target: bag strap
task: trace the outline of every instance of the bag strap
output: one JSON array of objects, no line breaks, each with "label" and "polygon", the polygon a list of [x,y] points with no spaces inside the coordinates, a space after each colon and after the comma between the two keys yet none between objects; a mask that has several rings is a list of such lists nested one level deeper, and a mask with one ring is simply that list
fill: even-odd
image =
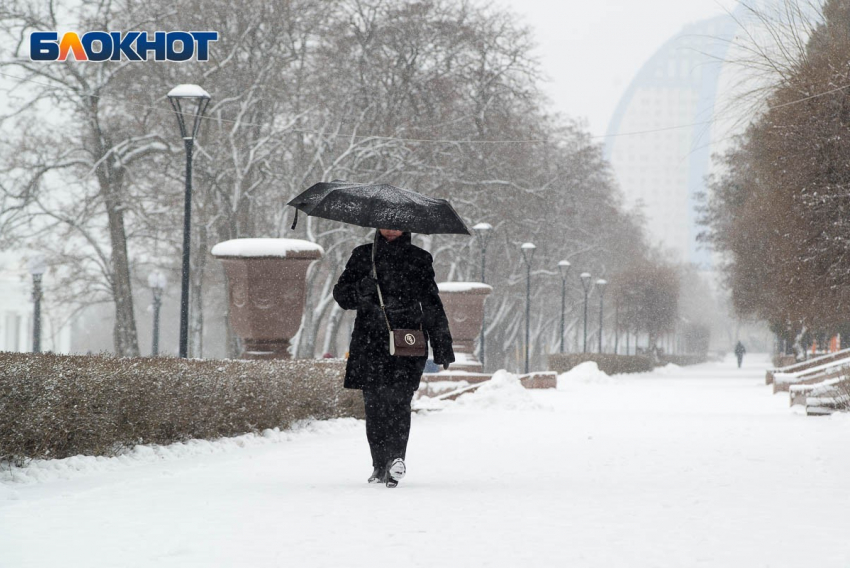
[{"label": "bag strap", "polygon": [[[390,324],[386,311],[377,275],[375,259],[376,255],[378,240],[380,231],[376,228],[375,238],[373,242],[372,253],[372,276],[376,283],[380,306],[389,331],[390,333],[394,332]],[[420,332],[422,329],[422,325],[420,322]]]},{"label": "bag strap", "polygon": [[380,306],[390,334],[393,331],[387,316],[380,286],[378,282],[375,260],[378,241],[379,230],[376,229],[375,239],[373,243],[372,252],[372,276],[376,283]]}]

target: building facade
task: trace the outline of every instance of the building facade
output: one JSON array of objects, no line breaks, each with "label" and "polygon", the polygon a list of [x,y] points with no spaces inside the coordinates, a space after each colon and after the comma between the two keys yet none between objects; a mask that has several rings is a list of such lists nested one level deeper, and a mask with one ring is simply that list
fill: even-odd
[{"label": "building facade", "polygon": [[705,178],[711,169],[711,155],[716,149],[717,125],[715,121],[723,64],[739,26],[734,15],[724,15],[690,25],[665,43],[643,66],[625,91],[610,121],[606,136],[605,155],[611,164],[629,206],[642,206],[650,238],[675,253],[677,260],[694,263],[704,269],[711,267],[711,254],[697,243],[697,196],[705,190]]}]

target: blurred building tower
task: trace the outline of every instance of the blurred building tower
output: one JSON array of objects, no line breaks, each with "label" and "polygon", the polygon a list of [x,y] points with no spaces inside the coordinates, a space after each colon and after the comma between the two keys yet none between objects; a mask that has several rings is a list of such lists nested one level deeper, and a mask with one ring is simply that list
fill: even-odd
[{"label": "blurred building tower", "polygon": [[703,269],[711,268],[710,253],[697,246],[696,238],[699,228],[696,224],[695,195],[705,190],[705,176],[709,173],[716,129],[713,124],[723,63],[738,26],[733,16],[725,15],[689,25],[668,41],[644,64],[623,95],[610,121],[606,137],[605,153],[614,170],[629,207],[642,203],[651,239],[676,252],[679,260],[696,263]]}]

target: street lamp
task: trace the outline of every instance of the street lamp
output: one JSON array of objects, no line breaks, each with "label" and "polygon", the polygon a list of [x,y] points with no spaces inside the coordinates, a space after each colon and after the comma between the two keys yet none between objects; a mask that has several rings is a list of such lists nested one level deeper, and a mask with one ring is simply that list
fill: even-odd
[{"label": "street lamp", "polygon": [[580,279],[584,293],[584,319],[583,342],[583,352],[587,353],[587,326],[588,304],[588,295],[592,286],[591,281],[591,274],[586,272],[580,273]]},{"label": "street lamp", "polygon": [[43,255],[36,255],[29,260],[28,265],[29,271],[33,278],[33,287],[32,298],[34,303],[33,326],[33,334],[32,349],[33,353],[41,353],[41,312],[42,286],[42,277],[47,268]]},{"label": "street lamp", "polygon": [[[492,227],[489,223],[481,222],[471,228],[475,231],[476,237],[481,249],[481,266],[480,279],[481,283],[485,283],[485,271],[486,249],[492,234]],[[485,359],[485,336],[486,314],[486,301],[483,308],[482,324],[479,342],[479,359],[483,370]]]},{"label": "street lamp", "polygon": [[152,351],[152,356],[158,356],[159,348],[159,334],[160,312],[163,291],[167,283],[166,276],[157,270],[148,275],[148,282],[153,294],[153,328]]},{"label": "street lamp", "polygon": [[562,295],[561,310],[560,333],[560,345],[559,352],[564,353],[565,318],[565,304],[566,284],[567,278],[571,265],[569,261],[563,260],[558,262],[558,267],[562,280]]},{"label": "street lamp", "polygon": [[[189,274],[190,268],[191,202],[192,187],[191,183],[193,147],[200,125],[201,120],[211,97],[204,89],[197,85],[183,84],[173,88],[167,95],[176,115],[186,151],[186,176],[184,210],[183,254],[181,292],[179,357],[186,358],[188,349]],[[191,131],[187,130],[184,116],[189,116],[193,121]]]},{"label": "street lamp", "polygon": [[607,281],[603,279],[599,279],[596,281],[596,285],[599,290],[600,296],[599,319],[599,339],[598,352],[602,353],[603,325],[603,308],[604,292]]},{"label": "street lamp", "polygon": [[616,355],[618,354],[619,334],[619,310],[620,300],[619,293],[615,300],[615,327],[614,350],[614,354]]},{"label": "street lamp", "polygon": [[530,332],[530,270],[532,261],[536,247],[533,243],[528,242],[521,245],[521,251],[527,270],[527,287],[526,310],[526,327],[525,350],[525,374],[529,373],[529,354]]}]

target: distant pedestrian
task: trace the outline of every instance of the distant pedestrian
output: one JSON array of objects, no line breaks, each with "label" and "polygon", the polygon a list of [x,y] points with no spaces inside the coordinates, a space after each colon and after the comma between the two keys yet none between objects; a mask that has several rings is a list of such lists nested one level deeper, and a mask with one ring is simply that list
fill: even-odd
[{"label": "distant pedestrian", "polygon": [[743,357],[746,352],[745,348],[741,341],[738,341],[734,351],[737,358],[738,368],[741,368]]},{"label": "distant pedestrian", "polygon": [[[368,483],[385,483],[387,487],[395,487],[406,472],[405,458],[411,423],[411,403],[414,392],[418,389],[427,358],[427,348],[421,356],[402,356],[390,354],[390,329],[422,330],[426,342],[430,339],[434,362],[447,368],[454,360],[451,334],[435,280],[431,254],[412,244],[410,232],[381,229],[375,234],[375,243],[355,248],[332,293],[336,301],[343,309],[357,309],[343,387],[362,390],[366,414],[366,433],[372,456],[373,471]],[[373,278],[373,261],[378,279]]]}]

